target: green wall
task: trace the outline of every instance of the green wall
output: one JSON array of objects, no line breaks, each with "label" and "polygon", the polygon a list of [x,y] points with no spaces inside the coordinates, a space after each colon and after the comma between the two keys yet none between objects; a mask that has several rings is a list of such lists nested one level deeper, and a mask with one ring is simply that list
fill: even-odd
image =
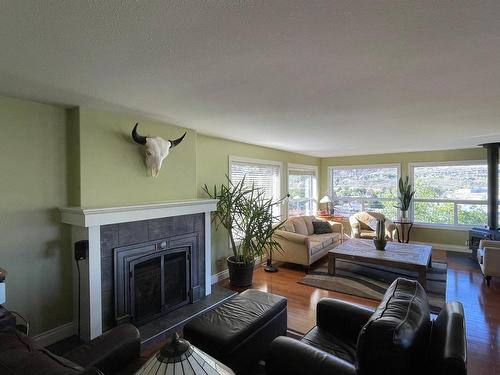
[{"label": "green wall", "polygon": [[[199,198],[206,198],[205,193],[201,190],[201,186],[205,184],[211,187],[215,184],[225,183],[228,172],[228,163],[230,155],[234,156],[269,160],[282,162],[282,191],[284,195],[287,191],[286,187],[287,175],[287,163],[305,164],[319,166],[321,162],[319,158],[257,146],[198,134],[197,161],[197,190]],[[214,228],[212,231],[212,273],[220,272],[226,268],[225,258],[230,255],[228,236],[226,232],[220,231],[216,232]]]},{"label": "green wall", "polygon": [[67,205],[67,143],[66,116],[63,108],[2,97],[0,97],[0,121],[3,139],[0,149],[0,194],[1,198],[0,213],[0,266],[8,271],[6,282],[7,294],[6,307],[26,316],[31,324],[31,333],[36,334],[72,321],[72,280],[70,228],[61,224],[57,208]]},{"label": "green wall", "polygon": [[[327,191],[328,177],[328,166],[340,166],[361,165],[380,164],[401,163],[401,175],[405,177],[409,173],[408,164],[418,162],[460,161],[469,160],[486,160],[486,151],[479,147],[471,149],[417,152],[387,154],[367,155],[339,157],[325,158],[321,159],[321,188],[320,190],[321,194]],[[464,246],[465,242],[468,238],[467,231],[463,230],[451,230],[420,228],[413,228],[410,238],[414,241],[460,246]]]},{"label": "green wall", "polygon": [[[80,108],[79,113],[80,180],[81,206],[90,207],[127,205],[162,201],[196,198],[196,135],[195,131],[132,115]],[[182,135],[184,131],[188,132],[181,145],[173,149],[163,162],[159,176],[155,179],[148,175],[145,163],[144,147],[133,142],[130,134],[135,122],[139,122],[139,134],[160,136],[166,139],[175,139]]]}]

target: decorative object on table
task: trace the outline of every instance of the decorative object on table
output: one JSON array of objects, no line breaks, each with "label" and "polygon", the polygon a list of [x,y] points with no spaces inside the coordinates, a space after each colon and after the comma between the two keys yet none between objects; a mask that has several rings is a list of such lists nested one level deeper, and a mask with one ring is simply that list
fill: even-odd
[{"label": "decorative object on table", "polygon": [[[412,228],[414,223],[408,219],[403,219],[405,220],[397,220],[393,222],[396,226],[397,240],[401,243],[409,243],[410,236],[410,232]],[[401,229],[401,234],[399,228],[399,226]]]},{"label": "decorative object on table", "polygon": [[153,137],[140,135],[137,131],[138,123],[136,123],[132,131],[132,138],[137,143],[145,146],[146,162],[147,167],[153,178],[158,176],[163,161],[168,155],[171,149],[180,144],[186,135],[186,132],[180,137],[174,140],[166,140],[160,137],[156,136]]},{"label": "decorative object on table", "polygon": [[[328,275],[328,263],[324,262],[308,274],[298,281],[299,284],[350,295],[380,301],[389,285],[398,277],[402,277],[410,279],[416,279],[416,272],[411,270],[398,269],[393,267],[352,261],[344,259],[336,259],[335,275]],[[445,262],[433,261],[432,266],[428,271],[426,275],[427,279],[427,287],[426,292],[429,298],[429,306],[432,313],[438,314],[445,303],[447,278],[447,265]]]},{"label": "decorative object on table", "polygon": [[209,374],[232,375],[236,374],[232,370],[204,352],[192,345],[186,340],[180,339],[178,335],[174,334],[166,345],[158,352],[149,359],[136,373],[136,375],[148,375],[152,374],[159,375],[188,375]]},{"label": "decorative object on table", "polygon": [[385,220],[381,219],[377,220],[376,232],[376,236],[374,240],[373,241],[376,249],[379,250],[384,250],[387,243],[386,237],[385,226]]},{"label": "decorative object on table", "polygon": [[5,303],[6,299],[5,284],[5,280],[7,272],[4,269],[0,268],[0,305],[4,303]]},{"label": "decorative object on table", "polygon": [[288,195],[276,202],[272,202],[272,199],[265,197],[265,192],[251,184],[249,187],[244,178],[240,182],[233,183],[227,175],[227,185],[221,184],[219,188],[215,186],[211,192],[205,184],[202,189],[210,198],[218,200],[217,209],[213,213],[213,221],[216,225],[216,229],[225,228],[228,232],[233,255],[227,258],[231,286],[246,287],[252,284],[254,266],[256,257],[263,256],[267,251],[272,262],[272,251],[282,251],[282,247],[273,237],[275,231],[280,229],[285,222],[273,215],[273,208],[282,204]]},{"label": "decorative object on table", "polygon": [[330,204],[332,201],[329,195],[327,194],[326,194],[320,199],[319,203],[322,204],[326,204],[326,210],[328,214],[334,214],[334,209],[330,207]]},{"label": "decorative object on table", "polygon": [[416,191],[412,190],[412,186],[409,182],[409,178],[410,177],[406,176],[405,180],[400,176],[398,187],[399,193],[398,197],[399,205],[393,207],[400,209],[401,213],[401,221],[407,220],[407,213],[410,207],[411,201]]}]

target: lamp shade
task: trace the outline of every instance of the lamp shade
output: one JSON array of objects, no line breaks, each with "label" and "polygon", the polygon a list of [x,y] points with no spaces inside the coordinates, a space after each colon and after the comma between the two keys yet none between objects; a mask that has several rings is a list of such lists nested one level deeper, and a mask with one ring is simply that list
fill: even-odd
[{"label": "lamp shade", "polygon": [[320,203],[330,203],[331,201],[330,197],[328,196],[330,195],[326,195],[322,197],[320,201]]},{"label": "lamp shade", "polygon": [[232,370],[204,352],[189,343],[187,340],[181,339],[176,333],[170,341],[158,352],[149,359],[136,373],[136,375],[196,375],[200,374],[209,375],[236,375]]}]

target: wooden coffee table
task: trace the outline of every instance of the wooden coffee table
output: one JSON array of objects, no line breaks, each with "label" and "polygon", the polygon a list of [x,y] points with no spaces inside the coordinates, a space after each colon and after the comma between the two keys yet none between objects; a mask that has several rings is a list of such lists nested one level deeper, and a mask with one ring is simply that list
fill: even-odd
[{"label": "wooden coffee table", "polygon": [[328,273],[335,276],[335,265],[336,259],[348,260],[380,265],[419,272],[418,273],[418,280],[424,289],[426,289],[426,279],[427,269],[431,267],[432,246],[428,245],[422,245],[408,244],[388,241],[384,251],[376,250],[373,241],[368,239],[351,239],[329,251],[328,256]]}]

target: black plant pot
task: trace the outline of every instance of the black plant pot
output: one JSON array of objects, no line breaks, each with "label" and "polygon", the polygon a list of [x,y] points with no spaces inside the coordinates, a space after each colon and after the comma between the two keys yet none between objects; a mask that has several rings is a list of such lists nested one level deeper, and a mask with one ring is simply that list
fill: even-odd
[{"label": "black plant pot", "polygon": [[253,278],[254,262],[249,263],[251,264],[246,264],[242,262],[236,262],[233,255],[227,258],[227,262],[229,271],[230,282],[231,286],[240,287],[244,287],[251,286]]},{"label": "black plant pot", "polygon": [[387,241],[384,239],[374,239],[373,241],[376,249],[379,250],[385,250],[386,245]]}]

